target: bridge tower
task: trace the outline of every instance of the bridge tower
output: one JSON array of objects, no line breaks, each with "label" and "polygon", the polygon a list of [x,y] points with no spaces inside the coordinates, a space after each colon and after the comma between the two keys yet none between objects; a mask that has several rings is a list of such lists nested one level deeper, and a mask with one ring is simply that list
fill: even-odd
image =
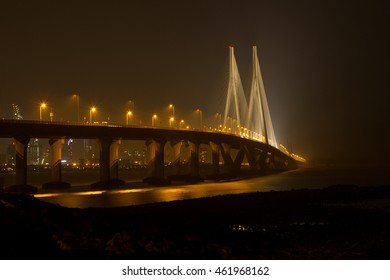
[{"label": "bridge tower", "polygon": [[278,148],[276,139],[272,123],[266,95],[262,76],[259,62],[257,54],[257,47],[253,46],[253,52],[252,61],[253,65],[252,72],[252,79],[250,95],[249,104],[246,126],[251,130],[262,136],[264,142]]},{"label": "bridge tower", "polygon": [[[233,46],[229,46],[229,79],[228,90],[225,108],[224,119],[223,118],[224,127],[232,126],[233,124],[240,128],[245,124],[245,120],[247,107],[247,104],[243,88],[234,53],[234,49]],[[237,127],[232,127],[233,131],[235,131]]]}]

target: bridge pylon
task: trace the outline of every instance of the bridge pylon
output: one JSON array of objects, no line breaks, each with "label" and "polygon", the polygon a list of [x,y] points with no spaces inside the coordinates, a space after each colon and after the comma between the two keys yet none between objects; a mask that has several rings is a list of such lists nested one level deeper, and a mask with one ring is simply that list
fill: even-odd
[{"label": "bridge pylon", "polygon": [[[224,127],[226,127],[233,124],[240,128],[245,124],[245,120],[247,109],[247,104],[241,80],[236,61],[234,53],[234,47],[229,45],[229,80],[227,96],[226,100],[224,117],[223,121]],[[233,131],[235,131],[237,127],[233,127]],[[229,121],[229,119],[234,120],[236,121]]]},{"label": "bridge pylon", "polygon": [[257,47],[253,45],[252,52],[252,78],[251,89],[250,93],[249,104],[246,126],[250,130],[255,132],[259,135],[261,135],[261,138],[265,143],[278,148],[278,147],[273,127],[270,112],[268,105],[264,84],[261,72],[259,60],[257,54]]}]

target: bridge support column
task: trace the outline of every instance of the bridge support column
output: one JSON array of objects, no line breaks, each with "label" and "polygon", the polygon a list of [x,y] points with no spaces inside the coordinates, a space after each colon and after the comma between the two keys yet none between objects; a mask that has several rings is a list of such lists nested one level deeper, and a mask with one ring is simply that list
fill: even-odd
[{"label": "bridge support column", "polygon": [[110,155],[109,160],[110,162],[109,167],[110,165],[109,179],[112,180],[118,180],[119,178],[119,144],[121,143],[120,140],[115,140],[111,143],[110,150]]},{"label": "bridge support column", "polygon": [[241,168],[245,154],[245,148],[243,147],[241,147],[233,163],[233,168],[234,172],[239,172]]},{"label": "bridge support column", "polygon": [[167,140],[156,140],[154,139],[146,141],[147,151],[147,159],[148,177],[143,180],[146,183],[157,185],[167,184],[170,182],[164,178],[164,147]]},{"label": "bridge support column", "polygon": [[118,178],[118,149],[120,142],[119,140],[108,137],[106,138],[100,138],[98,139],[100,154],[99,160],[100,168],[100,181],[91,185],[91,188],[113,188],[126,183]]},{"label": "bridge support column", "polygon": [[220,156],[220,146],[216,143],[210,141],[210,146],[212,153],[212,174],[214,175],[219,174],[220,170],[219,162]]},{"label": "bridge support column", "polygon": [[193,182],[203,181],[202,180],[200,177],[199,170],[199,148],[200,144],[198,142],[188,141],[189,146],[190,160],[189,159],[190,165],[190,173],[191,177],[190,181]]},{"label": "bridge support column", "polygon": [[247,158],[249,165],[252,170],[256,170],[258,167],[256,159],[256,152],[254,148],[252,147],[245,146],[243,147],[245,150],[245,154]]},{"label": "bridge support column", "polygon": [[10,186],[5,189],[10,192],[31,193],[37,193],[37,188],[32,186],[27,185],[27,146],[30,139],[29,137],[14,137],[15,157],[15,173],[16,171],[15,185]]},{"label": "bridge support column", "polygon": [[16,155],[15,156],[16,179],[16,185],[27,185],[27,146],[30,139],[31,138],[21,138],[17,137],[19,138],[14,138],[14,143]]},{"label": "bridge support column", "polygon": [[52,181],[47,183],[44,183],[42,186],[43,189],[55,189],[59,188],[63,189],[66,188],[70,188],[70,184],[68,183],[62,182],[62,162],[61,164],[62,156],[62,147],[64,143],[64,139],[60,138],[61,139],[51,139],[50,138],[49,143],[51,147],[51,155],[52,153],[51,162],[51,169]]},{"label": "bridge support column", "polygon": [[222,143],[220,147],[221,152],[224,163],[226,173],[231,173],[233,170],[233,161],[231,157],[231,149],[230,145],[226,144],[227,143]]},{"label": "bridge support column", "polygon": [[180,159],[181,149],[183,142],[181,141],[171,141],[170,143],[173,151],[172,156],[172,160],[173,174],[176,175],[180,175]]}]

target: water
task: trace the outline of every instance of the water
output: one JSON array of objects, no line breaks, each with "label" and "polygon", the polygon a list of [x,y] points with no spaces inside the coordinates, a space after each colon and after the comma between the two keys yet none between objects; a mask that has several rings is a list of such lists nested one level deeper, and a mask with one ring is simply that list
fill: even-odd
[{"label": "water", "polygon": [[78,190],[74,187],[71,192],[44,194],[36,195],[40,199],[52,203],[57,203],[63,206],[80,208],[95,207],[113,207],[134,205],[196,198],[207,197],[229,194],[234,194],[254,192],[264,192],[273,190],[280,191],[305,188],[314,189],[323,188],[331,185],[340,184],[352,184],[360,186],[390,185],[389,169],[385,168],[378,169],[370,168],[302,168],[297,170],[261,177],[243,180],[227,182],[210,182],[188,185],[177,185],[161,187],[154,187],[135,182],[130,183],[118,190],[102,191]]}]

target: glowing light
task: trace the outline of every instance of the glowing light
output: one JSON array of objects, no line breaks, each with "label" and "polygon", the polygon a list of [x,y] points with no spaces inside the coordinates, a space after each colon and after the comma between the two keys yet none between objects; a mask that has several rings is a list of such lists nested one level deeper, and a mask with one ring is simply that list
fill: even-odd
[{"label": "glowing light", "polygon": [[43,101],[40,105],[39,110],[40,115],[39,118],[40,116],[39,120],[42,121],[42,110],[44,110],[47,106],[48,105],[44,102]]},{"label": "glowing light", "polygon": [[174,113],[175,109],[175,108],[173,104],[170,104],[169,107],[170,108],[172,109],[172,117],[176,116],[175,115],[175,111]]},{"label": "glowing light", "polygon": [[171,117],[169,120],[169,126],[171,129],[172,126],[173,121],[174,123],[174,117]]},{"label": "glowing light", "polygon": [[132,111],[128,111],[126,115],[126,125],[129,125],[129,117],[133,116],[132,115]]},{"label": "glowing light", "polygon": [[143,188],[141,189],[134,189],[118,190],[110,191],[110,193],[116,194],[120,194],[133,193],[146,192],[154,190],[153,188]]},{"label": "glowing light", "polygon": [[74,195],[97,195],[102,194],[106,191],[89,191],[85,192],[71,193]]},{"label": "glowing light", "polygon": [[155,113],[152,117],[152,126],[155,126],[155,120],[157,120],[157,118],[158,118],[156,114]]},{"label": "glowing light", "polygon": [[96,112],[97,111],[96,107],[92,106],[94,107],[91,107],[90,112],[90,124],[92,124],[92,114]]},{"label": "glowing light", "polygon": [[61,195],[59,194],[51,193],[51,194],[49,193],[47,194],[38,194],[32,195],[36,198],[40,198],[53,197]]}]

